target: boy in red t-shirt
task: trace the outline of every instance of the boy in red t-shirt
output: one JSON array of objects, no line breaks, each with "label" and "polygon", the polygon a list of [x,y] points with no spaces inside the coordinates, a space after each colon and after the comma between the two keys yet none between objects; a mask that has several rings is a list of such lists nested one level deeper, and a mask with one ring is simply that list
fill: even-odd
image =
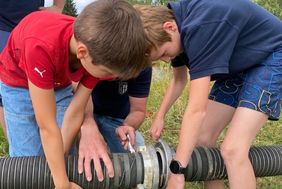
[{"label": "boy in red t-shirt", "polygon": [[[65,169],[63,138],[66,150],[71,144],[82,123],[86,106],[92,90],[101,78],[115,78],[128,79],[134,77],[147,66],[145,36],[140,18],[133,7],[125,1],[119,0],[99,0],[88,5],[76,19],[69,16],[47,12],[35,12],[24,18],[13,31],[0,57],[1,93],[3,101],[10,156],[28,156],[45,155],[53,177],[56,189],[67,188],[80,188],[76,184],[69,182]],[[105,162],[110,177],[114,176],[113,168],[110,160],[108,156],[102,158]],[[79,81],[74,97],[71,87],[72,81]],[[61,136],[60,127],[66,128]]]}]

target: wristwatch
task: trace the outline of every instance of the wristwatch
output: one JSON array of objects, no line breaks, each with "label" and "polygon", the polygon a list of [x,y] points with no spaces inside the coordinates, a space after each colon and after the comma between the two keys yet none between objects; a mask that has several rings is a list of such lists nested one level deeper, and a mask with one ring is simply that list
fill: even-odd
[{"label": "wristwatch", "polygon": [[173,159],[170,164],[170,171],[174,174],[184,174],[187,168],[188,167],[183,167],[179,161]]}]

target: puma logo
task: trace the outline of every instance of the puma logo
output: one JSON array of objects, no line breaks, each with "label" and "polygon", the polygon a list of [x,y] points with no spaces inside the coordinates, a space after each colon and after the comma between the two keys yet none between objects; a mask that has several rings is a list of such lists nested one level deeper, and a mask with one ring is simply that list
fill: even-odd
[{"label": "puma logo", "polygon": [[41,78],[43,78],[43,73],[47,71],[45,70],[41,71],[36,67],[33,69],[40,74]]}]

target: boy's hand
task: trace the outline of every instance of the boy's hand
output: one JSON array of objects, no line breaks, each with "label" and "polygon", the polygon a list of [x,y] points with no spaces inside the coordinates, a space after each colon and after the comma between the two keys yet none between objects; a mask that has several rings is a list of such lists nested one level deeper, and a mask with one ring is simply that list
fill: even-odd
[{"label": "boy's hand", "polygon": [[117,129],[116,127],[116,133],[119,138],[119,141],[120,139],[122,146],[123,144],[124,149],[128,149],[129,143],[129,141],[134,149],[136,144],[135,129],[133,127],[125,125],[121,126],[120,125]]},{"label": "boy's hand", "polygon": [[149,130],[151,137],[153,142],[157,142],[158,140],[161,136],[162,131],[164,127],[164,119],[157,117],[156,117],[153,122]]},{"label": "boy's hand", "polygon": [[109,157],[106,145],[103,138],[100,133],[94,120],[93,120],[92,124],[82,125],[81,130],[81,137],[79,145],[79,151],[78,168],[78,172],[81,173],[85,170],[85,175],[88,181],[92,180],[91,166],[91,161],[93,161],[97,177],[99,181],[103,181],[104,178],[102,169],[101,164],[101,159],[104,163],[107,170],[108,174],[111,179],[114,175],[114,172],[113,165],[110,158]]},{"label": "boy's hand", "polygon": [[185,179],[183,174],[172,174],[171,172],[171,176],[170,174],[168,182],[166,189],[184,189],[185,183]]}]

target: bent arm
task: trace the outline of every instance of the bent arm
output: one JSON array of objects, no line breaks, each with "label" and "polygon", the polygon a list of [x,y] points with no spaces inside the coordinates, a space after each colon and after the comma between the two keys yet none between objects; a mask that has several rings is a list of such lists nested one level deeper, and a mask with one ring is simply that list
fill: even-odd
[{"label": "bent arm", "polygon": [[146,111],[147,97],[143,98],[131,97],[130,95],[129,99],[130,103],[130,111],[126,118],[125,119],[123,123],[123,125],[127,125],[132,127],[136,130],[138,129],[144,120],[145,119]]}]

